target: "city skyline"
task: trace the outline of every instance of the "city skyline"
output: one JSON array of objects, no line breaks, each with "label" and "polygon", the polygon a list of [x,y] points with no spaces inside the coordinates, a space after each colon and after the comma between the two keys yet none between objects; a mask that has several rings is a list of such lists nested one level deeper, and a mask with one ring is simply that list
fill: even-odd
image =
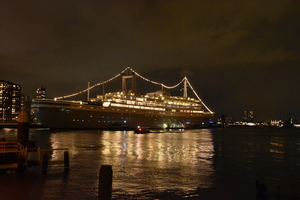
[{"label": "city skyline", "polygon": [[[47,88],[47,98],[71,94],[85,89],[89,81],[92,85],[112,77],[129,65],[138,72],[149,79],[169,85],[179,82],[186,75],[200,97],[215,114],[216,119],[223,114],[242,119],[243,110],[254,110],[254,120],[282,119],[290,117],[298,118],[300,108],[298,87],[300,74],[299,56],[300,48],[299,11],[300,5],[299,1],[269,1],[262,3],[258,1],[246,2],[226,3],[222,1],[202,3],[194,1],[186,2],[174,0],[161,2],[151,1],[139,1],[105,2],[91,1],[87,2],[75,1],[71,3],[30,1],[0,2],[0,21],[2,25],[0,32],[0,79],[9,81],[22,85],[22,92],[34,99],[36,89],[41,86]],[[176,94],[181,91],[169,91]],[[101,88],[94,92],[101,93]],[[137,87],[140,92],[145,89]]]}]

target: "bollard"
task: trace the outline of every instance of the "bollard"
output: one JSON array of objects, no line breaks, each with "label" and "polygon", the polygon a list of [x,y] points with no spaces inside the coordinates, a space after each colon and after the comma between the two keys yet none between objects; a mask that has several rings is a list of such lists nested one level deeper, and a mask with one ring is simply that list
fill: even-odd
[{"label": "bollard", "polygon": [[99,171],[99,183],[98,196],[98,200],[109,200],[111,199],[112,189],[112,177],[113,173],[112,170],[112,166],[108,165],[101,165],[101,167]]},{"label": "bollard", "polygon": [[23,171],[25,169],[26,163],[25,164],[26,161],[24,157],[25,156],[23,156],[19,154],[18,157],[18,169],[17,167],[18,171]]},{"label": "bollard", "polygon": [[18,124],[17,141],[20,143],[25,147],[26,147],[28,140],[29,135],[29,131],[30,113],[27,111],[20,111],[18,115]]},{"label": "bollard", "polygon": [[47,171],[48,165],[48,155],[46,151],[45,151],[43,156],[42,165],[42,169],[43,171]]},{"label": "bollard", "polygon": [[69,169],[69,155],[68,151],[64,151],[64,166],[66,171],[70,170]]}]

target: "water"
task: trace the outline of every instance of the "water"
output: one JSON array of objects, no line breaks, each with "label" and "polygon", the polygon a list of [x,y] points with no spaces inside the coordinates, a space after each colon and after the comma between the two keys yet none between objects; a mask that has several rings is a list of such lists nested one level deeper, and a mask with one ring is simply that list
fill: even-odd
[{"label": "water", "polygon": [[[106,164],[111,165],[113,170],[113,184],[112,199],[256,199],[256,192],[255,181],[259,180],[267,185],[270,197],[278,192],[286,199],[300,198],[300,129],[270,128],[252,128],[207,129],[166,131],[162,133],[136,134],[132,131],[69,130],[42,130],[30,129],[30,139],[34,140],[40,148],[68,148],[70,157],[70,171],[65,173],[63,164],[49,166],[47,173],[42,173],[41,167],[28,167],[24,173],[9,172],[0,174],[0,199],[98,199],[98,180],[100,166]],[[0,130],[0,138],[4,137],[8,140],[16,140],[16,130],[6,130]],[[62,160],[64,151],[53,151],[50,155],[50,160]]]}]

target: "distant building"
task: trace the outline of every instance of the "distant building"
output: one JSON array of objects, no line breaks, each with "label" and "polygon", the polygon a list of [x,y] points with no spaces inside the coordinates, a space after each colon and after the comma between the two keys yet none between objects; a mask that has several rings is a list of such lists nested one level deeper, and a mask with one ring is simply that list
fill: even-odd
[{"label": "distant building", "polygon": [[17,84],[9,82],[9,81],[0,80],[0,118],[2,122],[9,121],[17,121],[18,115],[19,110],[20,112],[21,104],[21,86]]},{"label": "distant building", "polygon": [[39,87],[36,92],[36,99],[45,99],[46,97],[46,89],[43,87]]},{"label": "distant building", "polygon": [[21,95],[21,111],[30,111],[30,106],[31,102],[29,96],[22,94]]},{"label": "distant building", "polygon": [[253,111],[245,110],[243,114],[243,121],[248,122],[253,122],[253,120],[254,114],[253,116]]}]

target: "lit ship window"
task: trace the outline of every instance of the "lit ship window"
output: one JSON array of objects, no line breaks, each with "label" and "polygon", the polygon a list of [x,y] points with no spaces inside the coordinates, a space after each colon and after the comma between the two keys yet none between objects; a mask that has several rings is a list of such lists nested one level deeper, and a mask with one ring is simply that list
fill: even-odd
[{"label": "lit ship window", "polygon": [[110,104],[110,102],[104,102],[103,105],[103,107],[108,107]]}]

